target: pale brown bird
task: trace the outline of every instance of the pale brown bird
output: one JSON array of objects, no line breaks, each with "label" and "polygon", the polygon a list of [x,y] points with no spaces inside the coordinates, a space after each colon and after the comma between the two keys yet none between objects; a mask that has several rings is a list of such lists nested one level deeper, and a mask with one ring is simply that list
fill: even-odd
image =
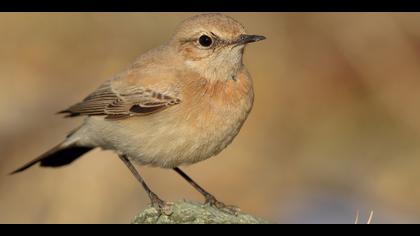
[{"label": "pale brown bird", "polygon": [[171,39],[163,45],[143,54],[126,70],[106,82],[82,101],[61,112],[67,114],[67,117],[86,116],[83,124],[69,134],[65,140],[51,150],[13,172],[20,172],[39,162],[41,167],[56,167],[66,165],[96,147],[115,151],[141,184],[149,195],[152,205],[161,210],[168,209],[168,204],[152,192],[131,162],[165,168],[172,168],[203,194],[207,203],[219,208],[227,207],[198,185],[179,168],[180,165],[191,164],[204,160],[217,154],[230,144],[239,131],[251,110],[254,98],[252,80],[242,61],[243,54],[246,44],[266,39],[264,36],[246,34],[245,28],[238,22],[230,17],[219,14],[202,14],[187,19],[180,24]]}]

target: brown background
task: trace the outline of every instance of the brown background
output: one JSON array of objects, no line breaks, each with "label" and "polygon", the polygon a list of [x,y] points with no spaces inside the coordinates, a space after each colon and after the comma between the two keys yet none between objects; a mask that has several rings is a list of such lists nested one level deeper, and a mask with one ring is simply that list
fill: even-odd
[{"label": "brown background", "polygon": [[[335,14],[331,13],[234,13],[228,14],[243,23],[250,32],[267,36],[267,40],[247,47],[244,61],[254,78],[256,97],[254,109],[236,141],[217,157],[184,169],[200,183],[222,200],[240,206],[243,210],[266,218],[274,222],[352,223],[356,210],[360,210],[363,220],[371,209],[375,212],[374,222],[420,222],[420,146],[420,14],[352,13]],[[113,152],[96,150],[70,166],[56,170],[35,168],[15,176],[7,176],[8,172],[45,151],[60,141],[68,131],[80,123],[80,119],[63,119],[53,113],[80,100],[106,79],[123,69],[141,53],[164,42],[181,20],[193,14],[161,13],[59,13],[1,13],[0,21],[0,223],[126,223],[148,203],[146,195]],[[192,199],[201,201],[201,196],[172,171],[142,167],[144,176],[154,190],[167,200]]]}]

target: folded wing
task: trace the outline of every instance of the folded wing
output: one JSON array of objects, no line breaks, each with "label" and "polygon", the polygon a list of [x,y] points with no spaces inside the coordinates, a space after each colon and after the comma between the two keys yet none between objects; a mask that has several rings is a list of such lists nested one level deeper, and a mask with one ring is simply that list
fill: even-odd
[{"label": "folded wing", "polygon": [[105,116],[105,119],[114,120],[123,119],[134,116],[142,116],[151,114],[177,104],[181,102],[181,100],[177,98],[146,87],[138,86],[128,86],[123,89],[117,90],[112,87],[112,81],[108,81],[87,97],[81,102],[74,105],[67,109],[58,113],[63,113],[67,114],[67,117],[71,117],[84,115],[89,116]]}]

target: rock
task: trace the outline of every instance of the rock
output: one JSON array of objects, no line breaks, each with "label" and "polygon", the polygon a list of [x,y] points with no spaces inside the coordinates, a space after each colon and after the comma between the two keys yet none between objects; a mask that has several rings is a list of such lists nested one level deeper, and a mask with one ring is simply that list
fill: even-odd
[{"label": "rock", "polygon": [[136,216],[132,222],[134,224],[264,224],[269,223],[266,221],[248,214],[239,212],[237,215],[230,214],[226,212],[210,206],[206,204],[185,201],[181,201],[172,204],[172,214],[168,216],[166,215],[160,215],[156,209],[152,207],[150,207],[144,210]]}]

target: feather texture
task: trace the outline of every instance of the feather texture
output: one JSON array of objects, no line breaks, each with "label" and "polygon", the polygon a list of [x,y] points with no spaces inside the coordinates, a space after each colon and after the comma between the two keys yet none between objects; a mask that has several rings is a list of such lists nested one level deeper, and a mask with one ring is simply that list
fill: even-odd
[{"label": "feather texture", "polygon": [[124,91],[118,91],[112,87],[112,79],[102,85],[94,92],[88,96],[81,102],[74,105],[65,110],[58,112],[67,114],[67,117],[71,117],[83,115],[94,116],[103,115],[106,119],[113,120],[124,119],[133,116],[139,116],[151,114],[162,110],[170,106],[175,105],[181,102],[180,99],[143,87],[136,86],[132,86],[124,88]]}]

